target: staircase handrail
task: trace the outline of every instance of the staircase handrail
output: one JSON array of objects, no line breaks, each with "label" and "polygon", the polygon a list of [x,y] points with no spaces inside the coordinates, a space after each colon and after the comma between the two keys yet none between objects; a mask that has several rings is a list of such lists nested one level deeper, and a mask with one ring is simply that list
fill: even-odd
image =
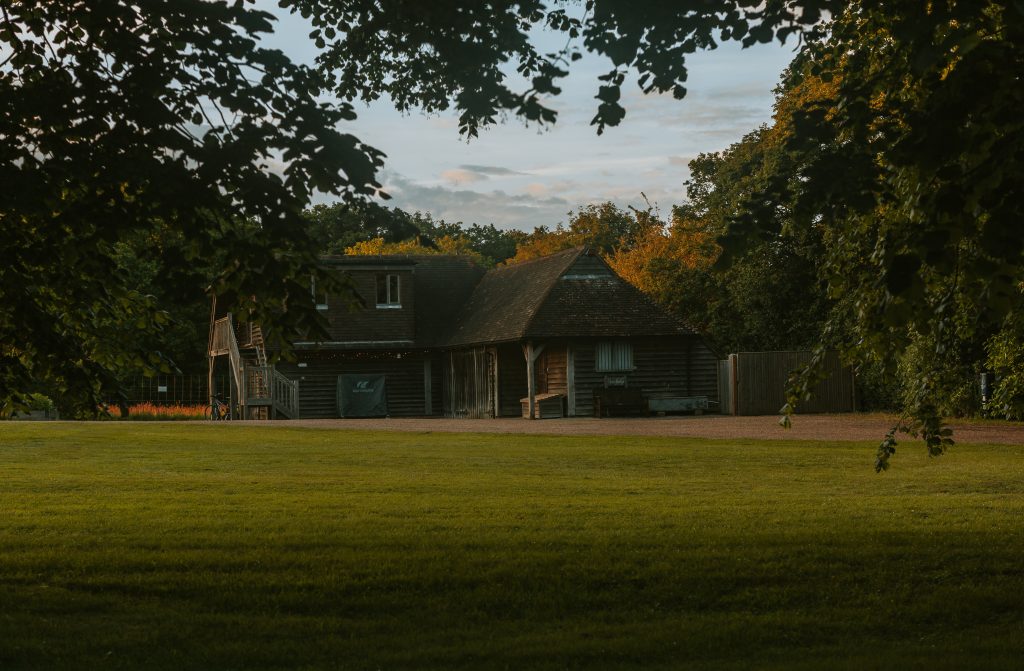
[{"label": "staircase handrail", "polygon": [[242,361],[234,329],[232,314],[228,315],[215,321],[210,355],[228,353],[231,370],[239,395],[238,403],[245,405],[245,387]]},{"label": "staircase handrail", "polygon": [[298,387],[299,383],[297,380],[293,381],[271,366],[272,396],[274,403],[280,405],[283,412],[293,419],[298,418],[299,404]]}]

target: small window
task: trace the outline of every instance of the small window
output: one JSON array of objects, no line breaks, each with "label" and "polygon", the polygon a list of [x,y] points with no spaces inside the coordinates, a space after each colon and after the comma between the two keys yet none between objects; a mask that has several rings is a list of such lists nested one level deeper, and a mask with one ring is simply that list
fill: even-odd
[{"label": "small window", "polygon": [[396,274],[381,274],[377,276],[377,308],[396,308],[401,307],[400,292],[400,277]]},{"label": "small window", "polygon": [[318,310],[328,310],[328,298],[326,292],[318,292],[317,290],[315,278],[311,278],[311,293],[314,298],[317,311]]},{"label": "small window", "polygon": [[618,372],[634,370],[633,355],[633,349],[631,344],[627,342],[599,342],[596,347],[595,358],[595,372]]}]

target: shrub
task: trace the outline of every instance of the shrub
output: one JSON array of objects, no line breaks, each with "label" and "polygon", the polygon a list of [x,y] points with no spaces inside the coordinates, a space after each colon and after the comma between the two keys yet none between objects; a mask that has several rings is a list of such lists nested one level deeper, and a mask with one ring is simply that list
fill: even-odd
[{"label": "shrub", "polygon": [[163,421],[174,420],[193,420],[207,417],[208,407],[204,405],[169,404],[163,405],[150,402],[131,404],[128,408],[129,413],[127,417],[122,416],[122,419],[143,421],[150,420],[159,420]]},{"label": "shrub", "polygon": [[1024,420],[1024,347],[1022,347],[1022,325],[1019,320],[1011,317],[1003,329],[989,341],[987,365],[996,375],[995,389],[988,410],[990,415],[1011,420]]}]

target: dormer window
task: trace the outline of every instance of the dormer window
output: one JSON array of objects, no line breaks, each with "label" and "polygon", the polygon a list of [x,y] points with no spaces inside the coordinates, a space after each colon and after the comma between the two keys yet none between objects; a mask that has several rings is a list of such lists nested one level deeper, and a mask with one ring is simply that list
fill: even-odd
[{"label": "dormer window", "polygon": [[401,307],[400,291],[400,277],[396,274],[378,274],[376,279],[377,299],[376,307],[381,309]]}]

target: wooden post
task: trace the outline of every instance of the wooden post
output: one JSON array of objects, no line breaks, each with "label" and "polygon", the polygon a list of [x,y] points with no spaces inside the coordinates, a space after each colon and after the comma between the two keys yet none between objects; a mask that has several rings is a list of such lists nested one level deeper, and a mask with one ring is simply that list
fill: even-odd
[{"label": "wooden post", "polygon": [[208,359],[208,373],[207,377],[208,391],[208,407],[210,410],[210,418],[214,420],[214,377],[215,357],[209,354]]},{"label": "wooden post", "polygon": [[429,354],[423,359],[424,400],[424,414],[428,416],[433,415],[432,400],[432,378],[431,359]]},{"label": "wooden post", "polygon": [[529,407],[529,419],[535,419],[536,397],[535,364],[536,360],[544,350],[545,346],[543,343],[535,347],[532,341],[528,341],[524,347],[524,354],[526,358],[527,368],[527,376]]},{"label": "wooden post", "polygon": [[500,397],[500,377],[498,352],[497,348],[491,348],[493,364],[494,364],[492,383],[494,388],[493,418],[497,418],[501,416]]},{"label": "wooden post", "polygon": [[575,378],[575,372],[574,351],[571,346],[566,344],[566,367],[567,399],[567,416],[572,417],[576,416],[576,410],[575,405],[576,401]]},{"label": "wooden post", "polygon": [[208,388],[208,406],[210,410],[212,420],[213,416],[214,399],[214,378],[215,358],[213,354],[213,350],[216,316],[216,295],[211,293],[211,303],[209,323],[208,346],[208,374],[207,378]]},{"label": "wooden post", "polygon": [[729,354],[730,366],[730,382],[732,391],[731,406],[731,415],[739,415],[739,403],[738,392],[739,388],[738,371],[738,354]]},{"label": "wooden post", "polygon": [[535,403],[536,389],[534,365],[536,357],[534,353],[533,342],[528,342],[526,346],[527,381],[528,391],[528,416],[530,420],[535,419]]}]

